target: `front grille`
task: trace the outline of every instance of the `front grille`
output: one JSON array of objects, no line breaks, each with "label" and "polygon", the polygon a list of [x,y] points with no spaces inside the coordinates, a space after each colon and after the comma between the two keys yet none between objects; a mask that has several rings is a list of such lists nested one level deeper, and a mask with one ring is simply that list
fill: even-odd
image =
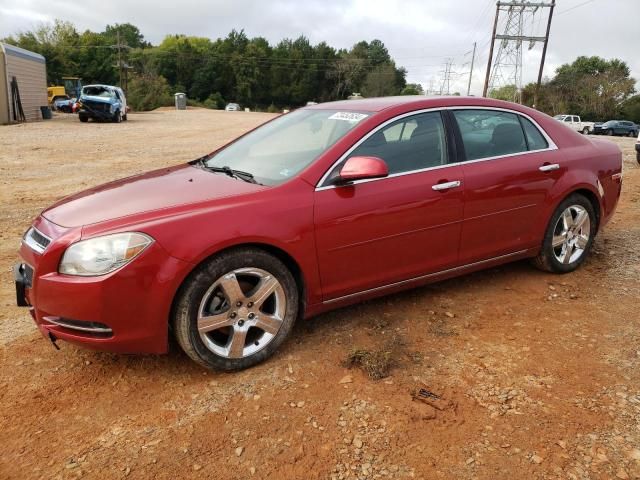
[{"label": "front grille", "polygon": [[110,110],[110,104],[105,103],[93,102],[88,102],[84,101],[83,104],[89,111],[104,112],[109,112]]},{"label": "front grille", "polygon": [[39,253],[43,253],[48,246],[51,242],[51,239],[46,236],[33,227],[31,227],[27,232],[24,237],[24,241],[30,248]]}]

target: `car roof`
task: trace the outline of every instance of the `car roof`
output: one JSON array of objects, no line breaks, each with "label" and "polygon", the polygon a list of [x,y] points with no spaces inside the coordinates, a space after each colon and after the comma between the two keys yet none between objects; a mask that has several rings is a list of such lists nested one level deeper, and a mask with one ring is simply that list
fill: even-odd
[{"label": "car roof", "polygon": [[468,96],[430,96],[418,95],[416,96],[398,96],[386,97],[366,98],[350,100],[342,100],[304,107],[302,108],[317,110],[326,109],[379,112],[389,108],[400,107],[421,109],[454,106],[481,106],[503,108],[518,110],[522,110],[522,106],[512,103],[499,100],[481,97]]}]

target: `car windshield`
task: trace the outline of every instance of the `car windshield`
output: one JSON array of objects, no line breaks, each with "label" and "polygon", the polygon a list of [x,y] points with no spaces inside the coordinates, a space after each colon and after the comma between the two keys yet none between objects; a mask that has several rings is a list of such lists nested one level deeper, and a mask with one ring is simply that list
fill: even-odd
[{"label": "car windshield", "polygon": [[370,114],[361,112],[330,110],[310,110],[302,109],[282,116],[256,129],[204,161],[206,167],[228,167],[232,169],[251,173],[257,182],[267,185],[275,185],[283,182],[292,177],[306,167]]},{"label": "car windshield", "polygon": [[103,97],[110,98],[115,96],[114,91],[108,88],[99,86],[90,86],[82,88],[82,95],[90,96]]}]

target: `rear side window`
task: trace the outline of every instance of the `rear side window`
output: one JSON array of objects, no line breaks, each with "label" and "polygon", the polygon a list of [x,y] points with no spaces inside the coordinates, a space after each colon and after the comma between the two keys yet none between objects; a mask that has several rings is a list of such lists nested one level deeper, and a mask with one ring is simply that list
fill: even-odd
[{"label": "rear side window", "polygon": [[454,110],[453,114],[459,127],[466,154],[467,160],[472,160],[512,154],[527,151],[527,145],[521,124],[516,114],[500,111],[474,109],[472,110]]},{"label": "rear side window", "polygon": [[525,133],[528,144],[529,150],[540,150],[545,149],[549,146],[547,141],[539,130],[531,121],[524,117],[520,117],[520,120]]}]

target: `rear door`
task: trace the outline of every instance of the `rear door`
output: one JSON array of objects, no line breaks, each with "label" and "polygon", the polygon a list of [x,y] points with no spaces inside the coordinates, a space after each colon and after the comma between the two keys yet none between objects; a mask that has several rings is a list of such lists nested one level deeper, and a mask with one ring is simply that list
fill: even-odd
[{"label": "rear door", "polygon": [[550,139],[529,119],[513,112],[494,109],[461,109],[451,111],[457,125],[464,152],[465,205],[460,247],[460,263],[464,264],[517,252],[534,246],[538,240],[532,226],[532,221],[545,197],[562,173],[560,153]]},{"label": "rear door", "polygon": [[[448,164],[447,137],[440,111],[432,111],[403,116],[375,130],[334,166],[316,190],[314,214],[318,260],[325,301],[445,269],[457,264],[458,250],[463,210],[463,189],[462,166]],[[391,175],[381,179],[357,181],[347,185],[335,185],[332,181],[345,161],[352,156],[377,156],[386,162]]]}]

